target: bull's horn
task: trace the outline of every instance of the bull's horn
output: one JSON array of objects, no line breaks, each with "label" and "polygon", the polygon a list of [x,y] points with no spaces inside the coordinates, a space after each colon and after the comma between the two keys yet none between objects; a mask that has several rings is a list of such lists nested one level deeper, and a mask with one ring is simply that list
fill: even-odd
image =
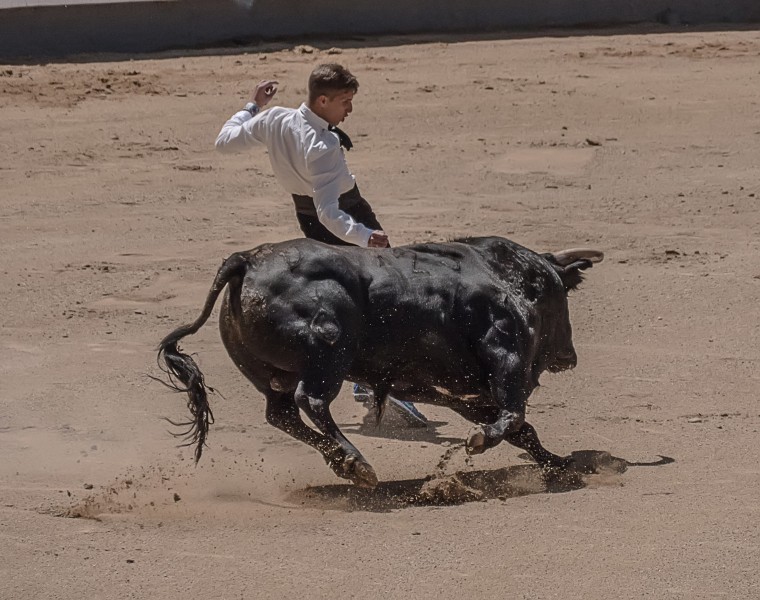
[{"label": "bull's horn", "polygon": [[603,252],[597,250],[586,248],[573,248],[553,253],[553,256],[557,264],[561,266],[566,266],[578,260],[588,260],[595,264],[602,261],[604,257]]}]

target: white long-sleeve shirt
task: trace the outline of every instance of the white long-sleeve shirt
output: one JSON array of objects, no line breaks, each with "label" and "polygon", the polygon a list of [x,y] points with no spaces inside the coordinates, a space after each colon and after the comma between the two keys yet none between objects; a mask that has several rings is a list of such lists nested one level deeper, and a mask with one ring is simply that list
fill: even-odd
[{"label": "white long-sleeve shirt", "polygon": [[313,197],[317,215],[320,221],[331,233],[348,242],[365,247],[373,230],[359,223],[339,208],[338,200],[340,195],[351,190],[355,184],[355,179],[349,170],[337,136],[327,128],[329,124],[303,104],[297,109],[274,107],[252,117],[246,109],[235,113],[223,126],[215,142],[216,148],[223,152],[235,152],[257,146],[264,146],[268,149],[270,162],[275,176],[288,193]]}]

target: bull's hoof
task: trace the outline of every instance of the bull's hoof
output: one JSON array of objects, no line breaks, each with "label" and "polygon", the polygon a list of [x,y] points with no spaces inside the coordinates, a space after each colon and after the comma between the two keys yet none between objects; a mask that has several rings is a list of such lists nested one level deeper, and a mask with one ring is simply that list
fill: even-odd
[{"label": "bull's hoof", "polygon": [[378,478],[373,468],[367,462],[357,462],[355,464],[353,476],[350,478],[357,487],[369,489],[374,489],[378,484]]},{"label": "bull's hoof", "polygon": [[333,464],[332,467],[334,471],[339,477],[350,480],[358,487],[371,489],[376,487],[378,483],[377,475],[371,465],[365,461],[362,457],[354,455],[350,455],[338,464]]},{"label": "bull's hoof", "polygon": [[475,427],[470,433],[465,444],[465,449],[467,454],[470,455],[482,454],[487,449],[486,442],[486,435],[484,431],[481,427]]}]

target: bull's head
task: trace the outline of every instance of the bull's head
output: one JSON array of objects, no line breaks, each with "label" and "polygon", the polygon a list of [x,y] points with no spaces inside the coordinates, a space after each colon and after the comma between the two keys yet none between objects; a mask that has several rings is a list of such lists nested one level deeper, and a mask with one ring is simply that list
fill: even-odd
[{"label": "bull's head", "polygon": [[[579,248],[565,250],[554,253],[547,253],[543,255],[551,265],[560,278],[566,292],[576,289],[583,280],[583,271],[602,261],[604,256],[602,252],[592,249]],[[545,365],[550,372],[558,372],[576,367],[577,356],[572,343],[572,332],[569,319],[567,315],[567,304],[563,303],[564,307],[562,311],[564,318],[557,319],[558,329],[552,345],[552,350]]]}]

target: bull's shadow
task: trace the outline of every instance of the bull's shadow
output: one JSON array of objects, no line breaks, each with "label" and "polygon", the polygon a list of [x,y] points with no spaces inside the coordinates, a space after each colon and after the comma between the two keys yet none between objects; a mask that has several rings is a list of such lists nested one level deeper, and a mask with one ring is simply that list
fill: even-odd
[{"label": "bull's shadow", "polygon": [[585,488],[595,477],[598,482],[610,484],[616,483],[629,466],[660,466],[673,463],[674,459],[662,456],[656,461],[648,463],[626,461],[603,451],[573,451],[573,467],[564,471],[543,470],[536,464],[519,465],[490,470],[460,471],[450,475],[394,481],[382,481],[372,490],[363,489],[349,484],[337,484],[312,487],[290,493],[287,501],[304,506],[337,510],[383,512],[411,507],[456,505],[470,502],[497,499],[504,500],[533,494],[550,493],[563,493]]}]

